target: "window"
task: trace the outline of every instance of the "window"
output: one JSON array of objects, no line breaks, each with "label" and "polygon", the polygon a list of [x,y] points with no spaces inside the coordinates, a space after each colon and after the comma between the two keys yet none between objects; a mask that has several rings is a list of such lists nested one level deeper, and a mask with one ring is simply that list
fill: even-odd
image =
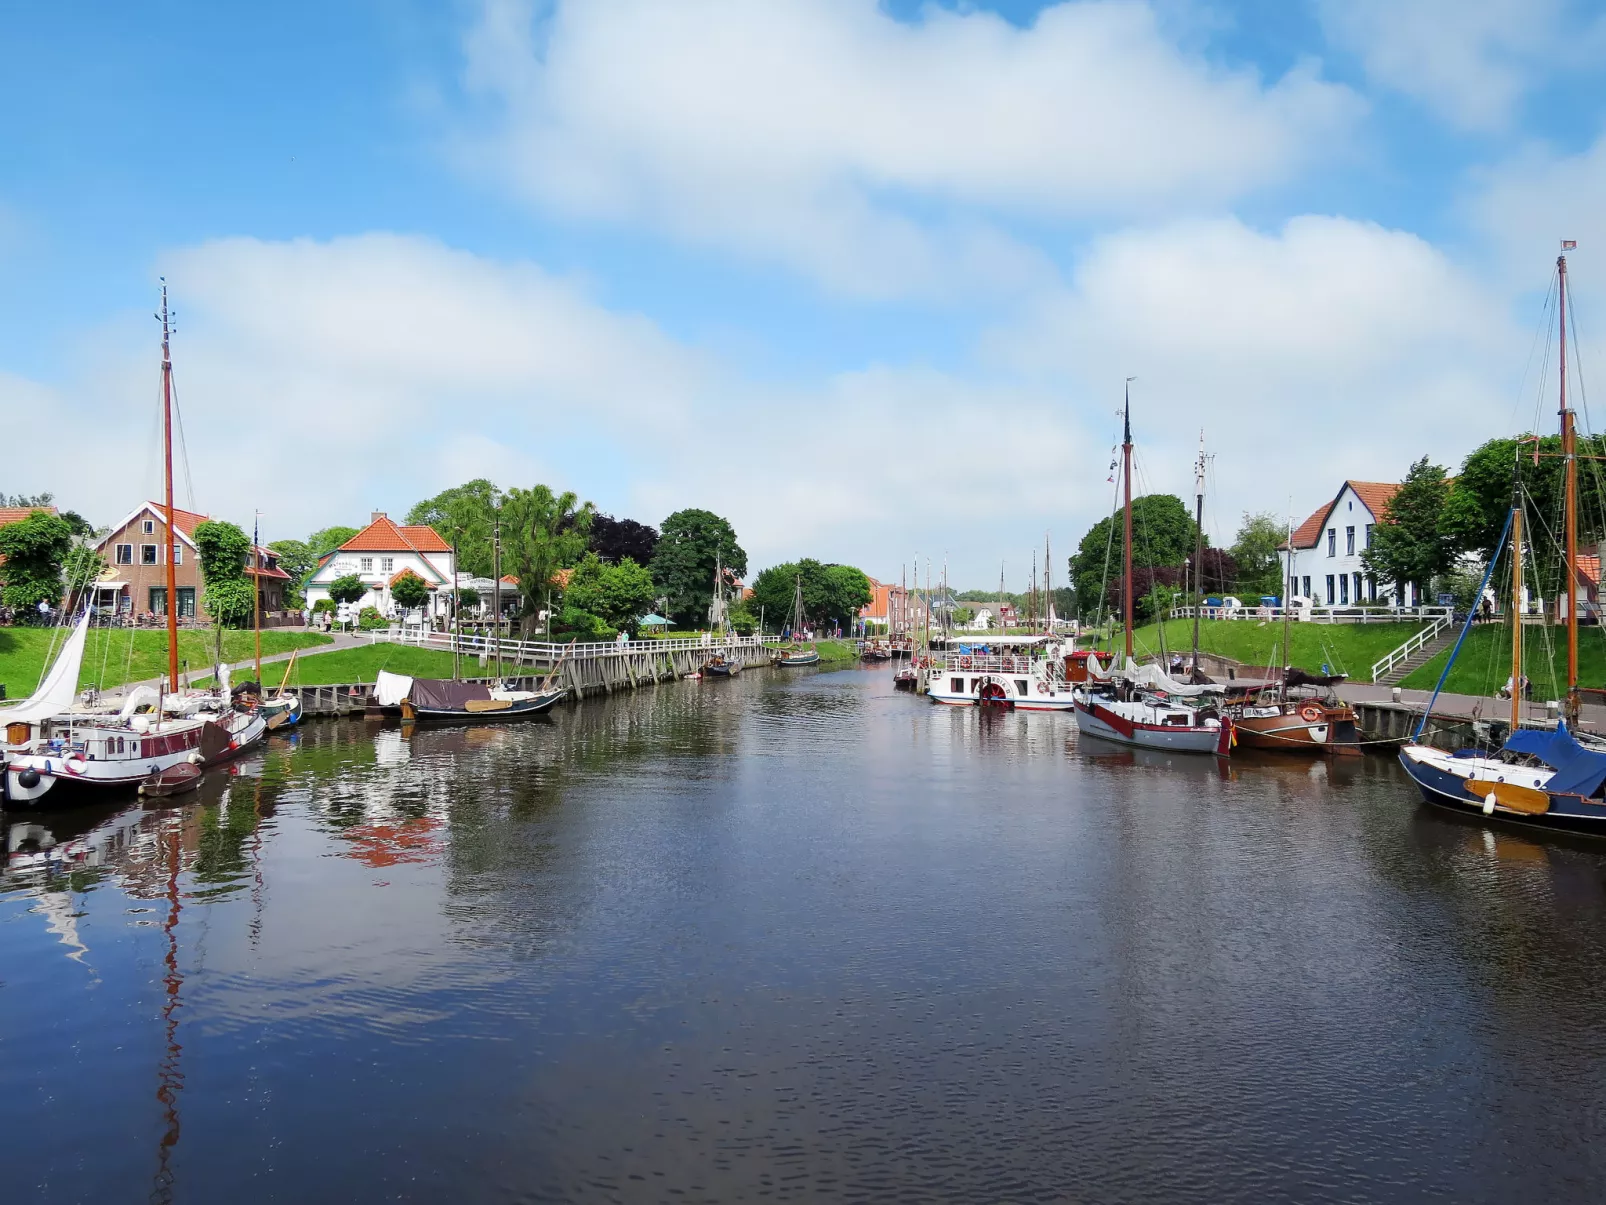
[{"label": "window", "polygon": [[175,544],[172,546],[173,562],[175,566],[183,564],[182,544]]},{"label": "window", "polygon": [[1372,542],[1372,534],[1375,524],[1369,523],[1365,525],[1364,539],[1365,541],[1363,547],[1370,549]]},{"label": "window", "polygon": [[1347,548],[1346,555],[1354,556],[1356,551],[1355,543],[1356,529],[1353,525],[1346,528],[1346,544]]},{"label": "window", "polygon": [[193,618],[195,614],[195,587],[179,587],[177,591],[177,612],[180,618]]},{"label": "window", "polygon": [[1020,697],[1024,699],[1030,694],[1028,680],[1016,680],[1017,691]]},{"label": "window", "polygon": [[385,573],[392,573],[394,566],[394,557],[383,557],[381,560],[381,571]]},{"label": "window", "polygon": [[952,693],[964,693],[964,679],[957,677],[950,680],[950,689]]},{"label": "window", "polygon": [[1326,597],[1327,605],[1331,606],[1335,604],[1336,599],[1335,588],[1335,576],[1330,574],[1326,576]]},{"label": "window", "polygon": [[1312,597],[1311,580],[1310,576],[1303,576],[1302,581],[1303,586],[1302,595],[1305,597]]},{"label": "window", "polygon": [[1327,553],[1328,557],[1332,557],[1336,556],[1336,538],[1337,532],[1336,528],[1329,528],[1327,534]]},{"label": "window", "polygon": [[167,610],[167,595],[165,587],[150,587],[148,591],[148,610],[154,613],[165,615]]},{"label": "window", "polygon": [[360,559],[360,572],[365,573],[373,573],[373,557],[364,557]]},{"label": "window", "polygon": [[115,547],[115,563],[121,565],[128,565],[133,563],[133,546],[130,544],[117,544]]},{"label": "window", "polygon": [[141,564],[146,565],[155,565],[159,563],[157,558],[158,546],[153,544],[141,544]]},{"label": "window", "polygon": [[1361,573],[1357,572],[1353,574],[1353,597],[1358,606],[1363,600],[1362,587],[1363,581],[1363,577]]},{"label": "window", "polygon": [[143,534],[153,534],[155,529],[154,521],[148,519],[143,521],[142,526],[142,530]]},{"label": "window", "polygon": [[1377,582],[1375,576],[1369,574],[1366,579],[1368,596],[1369,601],[1375,603],[1377,600]]},{"label": "window", "polygon": [[1338,575],[1338,582],[1340,589],[1340,605],[1348,605],[1350,600],[1349,596],[1350,592],[1349,587],[1349,575]]}]

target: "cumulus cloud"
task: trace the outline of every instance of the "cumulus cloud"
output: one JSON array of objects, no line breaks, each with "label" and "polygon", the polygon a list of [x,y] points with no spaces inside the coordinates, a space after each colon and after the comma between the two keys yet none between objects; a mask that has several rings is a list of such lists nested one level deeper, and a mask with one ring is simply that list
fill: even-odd
[{"label": "cumulus cloud", "polygon": [[872,0],[683,0],[599,0],[557,4],[537,19],[527,0],[489,0],[467,43],[467,87],[497,111],[496,133],[478,144],[483,162],[540,205],[576,216],[645,224],[688,240],[787,265],[840,289],[872,295],[924,294],[979,287],[1010,288],[1042,279],[1039,257],[976,216],[978,212],[1079,217],[1225,201],[1290,175],[1318,148],[1329,157],[1361,107],[1355,95],[1302,66],[1270,84],[1249,71],[1219,68],[1168,43],[1147,3],[1087,1],[1051,6],[1026,29],[983,11],[930,8],[912,25],[893,20]]}]

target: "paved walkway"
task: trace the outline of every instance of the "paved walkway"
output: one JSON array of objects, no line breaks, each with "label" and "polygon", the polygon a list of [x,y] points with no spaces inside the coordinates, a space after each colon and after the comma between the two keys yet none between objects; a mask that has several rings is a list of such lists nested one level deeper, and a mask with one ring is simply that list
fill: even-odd
[{"label": "paved walkway", "polygon": [[[1434,714],[1443,716],[1468,719],[1473,718],[1507,720],[1510,714],[1510,700],[1448,693],[1441,693],[1434,705]],[[1388,686],[1346,682],[1335,688],[1340,697],[1350,702],[1393,702],[1394,689]],[[1580,728],[1606,735],[1606,706],[1585,703],[1580,710]],[[1523,705],[1523,719],[1525,723],[1542,723],[1551,719],[1544,700],[1526,700]],[[1432,697],[1432,691],[1403,689],[1398,690],[1400,703],[1421,711]]]}]

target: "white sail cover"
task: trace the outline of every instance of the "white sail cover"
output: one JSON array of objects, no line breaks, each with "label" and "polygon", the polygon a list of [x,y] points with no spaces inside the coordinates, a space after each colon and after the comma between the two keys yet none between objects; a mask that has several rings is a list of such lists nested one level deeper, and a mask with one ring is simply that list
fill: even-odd
[{"label": "white sail cover", "polygon": [[1139,666],[1129,659],[1121,675],[1137,686],[1185,697],[1195,697],[1211,691],[1220,692],[1223,688],[1216,684],[1196,685],[1178,682],[1173,679],[1158,665]]},{"label": "white sail cover", "polygon": [[76,698],[90,615],[87,607],[39,686],[29,698],[11,707],[0,707],[0,726],[22,722],[35,724],[52,716],[63,714],[70,710]]},{"label": "white sail cover", "polygon": [[406,700],[412,688],[413,680],[410,676],[398,675],[381,670],[376,678],[375,699],[376,704],[382,707],[396,707]]}]

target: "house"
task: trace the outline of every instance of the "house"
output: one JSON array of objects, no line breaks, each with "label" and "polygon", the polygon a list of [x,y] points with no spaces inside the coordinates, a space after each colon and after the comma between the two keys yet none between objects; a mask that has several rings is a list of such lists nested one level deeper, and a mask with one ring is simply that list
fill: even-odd
[{"label": "house", "polygon": [[[162,503],[147,501],[117,524],[94,546],[108,567],[95,587],[95,605],[107,613],[167,615],[167,594],[165,546],[166,510]],[[175,537],[172,548],[178,618],[194,619],[205,599],[194,535],[196,527],[210,517],[174,507]],[[277,553],[255,545],[243,571],[257,579],[265,624],[284,622],[287,617],[285,604],[290,575],[278,567]]]},{"label": "house", "polygon": [[1334,498],[1311,514],[1293,533],[1291,555],[1288,541],[1281,545],[1289,596],[1311,599],[1317,606],[1352,606],[1377,603],[1411,607],[1423,605],[1413,586],[1378,581],[1366,571],[1361,555],[1370,547],[1372,532],[1400,487],[1396,484],[1346,480]]},{"label": "house", "polygon": [[954,625],[957,631],[981,631],[1019,626],[1020,618],[1014,605],[1007,600],[984,600],[968,602],[961,601],[957,605],[962,608],[969,608],[973,613],[973,618],[967,623]]},{"label": "house", "polygon": [[926,606],[919,594],[902,586],[883,583],[870,577],[869,582],[872,595],[871,602],[859,610],[858,617],[864,625],[878,625],[895,634],[910,633],[926,624]]},{"label": "house", "polygon": [[450,544],[429,526],[402,526],[390,520],[384,512],[372,512],[370,524],[332,552],[325,554],[303,588],[309,610],[319,600],[330,598],[329,584],[346,576],[357,576],[369,590],[356,604],[357,608],[373,607],[389,617],[398,614],[390,589],[408,571],[423,579],[431,594],[423,609],[428,619],[450,615],[451,584],[455,581],[455,562]]}]

